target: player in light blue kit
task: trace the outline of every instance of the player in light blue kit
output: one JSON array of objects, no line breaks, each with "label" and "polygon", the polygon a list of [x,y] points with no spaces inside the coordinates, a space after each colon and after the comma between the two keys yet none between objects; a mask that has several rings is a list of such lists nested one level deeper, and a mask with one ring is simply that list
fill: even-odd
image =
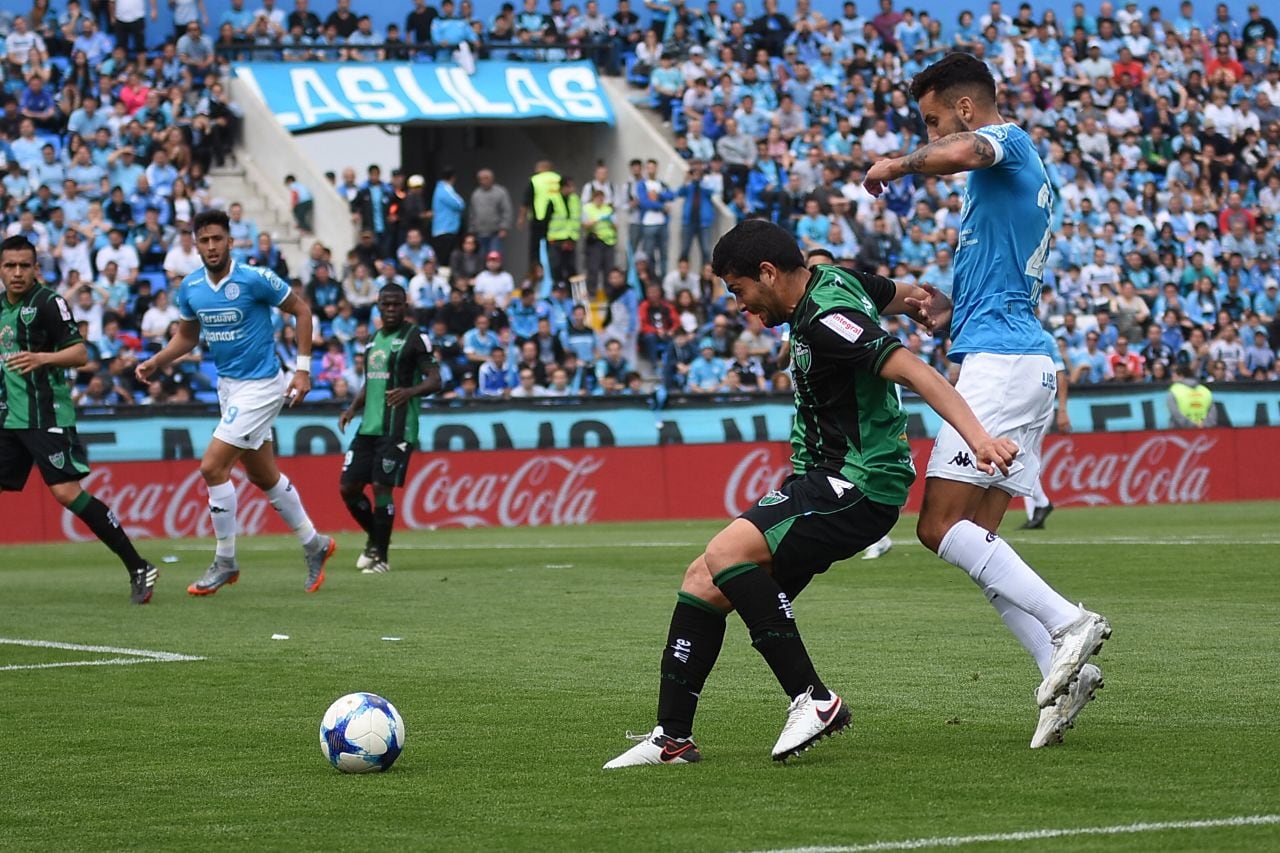
[{"label": "player in light blue kit", "polygon": [[1013,495],[1029,495],[1040,472],[1039,447],[1053,415],[1057,378],[1035,310],[1050,242],[1053,190],[1027,133],[999,117],[994,79],[984,63],[971,55],[957,53],[946,56],[915,76],[910,86],[928,130],[929,143],[904,157],[880,159],[867,171],[866,188],[875,196],[883,192],[886,183],[909,174],[946,175],[969,172],[957,250],[951,299],[930,287],[926,298],[916,304],[936,327],[950,322],[951,358],[962,365],[957,388],[990,435],[1012,439],[1021,451],[1007,475],[982,473],[957,433],[945,424],[939,432],[927,469],[924,503],[916,531],[922,543],[965,571],[975,580],[1013,633],[1035,659],[1043,678],[1035,694],[1041,713],[1031,748],[1057,743],[1101,683],[1101,672],[1086,663],[1112,631],[1104,617],[1074,605],[1051,588],[996,533]]},{"label": "player in light blue kit", "polygon": [[[316,592],[324,582],[324,565],[337,548],[333,538],[317,533],[289,479],[279,471],[270,442],[273,423],[287,398],[290,406],[302,400],[310,390],[310,351],[312,339],[312,317],[308,304],[291,293],[286,283],[267,269],[232,262],[229,219],[223,211],[206,211],[196,216],[192,226],[203,267],[183,279],[175,297],[181,318],[176,335],[160,352],[136,367],[137,378],[146,383],[154,373],[196,348],[203,333],[219,375],[218,394],[222,417],[202,458],[200,470],[209,491],[209,505],[216,542],[215,558],[204,574],[187,588],[191,595],[209,595],[239,579],[235,552],[237,498],[230,471],[239,460],[250,482],[259,487],[302,543],[307,571],[306,592]],[[299,353],[294,376],[287,384],[273,344],[272,307],[296,317]]]}]

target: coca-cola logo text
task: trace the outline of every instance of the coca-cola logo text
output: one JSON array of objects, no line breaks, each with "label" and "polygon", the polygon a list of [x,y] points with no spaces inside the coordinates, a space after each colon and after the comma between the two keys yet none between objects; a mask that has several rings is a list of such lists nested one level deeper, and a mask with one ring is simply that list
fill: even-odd
[{"label": "coca-cola logo text", "polygon": [[775,467],[770,464],[773,456],[770,450],[762,448],[751,451],[741,458],[726,481],[724,492],[724,506],[726,514],[731,517],[737,517],[760,498],[772,490],[779,488],[792,469],[789,463]]},{"label": "coca-cola logo text", "polygon": [[584,524],[594,519],[598,491],[586,481],[606,463],[602,457],[588,455],[575,459],[559,455],[534,455],[510,472],[454,473],[451,464],[456,457],[445,455],[433,458],[416,473],[406,487],[402,515],[409,526],[415,528],[435,526],[526,526]]},{"label": "coca-cola logo text", "polygon": [[[212,523],[208,508],[207,492],[197,467],[180,482],[114,483],[112,466],[99,466],[81,481],[84,488],[111,508],[131,538],[157,538],[206,537],[212,535]],[[234,470],[231,481],[236,485],[238,527],[241,534],[250,535],[260,533],[265,527],[269,504],[263,492],[250,484],[241,471]],[[74,541],[93,540],[93,536],[74,524],[75,515],[68,511],[62,514],[62,532],[67,539]]]},{"label": "coca-cola logo text", "polygon": [[1209,491],[1211,467],[1203,457],[1217,445],[1217,439],[1208,435],[1183,436],[1156,434],[1146,439],[1131,452],[1090,453],[1077,451],[1073,439],[1064,438],[1049,446],[1043,458],[1043,484],[1055,503],[1118,504],[1196,503],[1206,499]]}]

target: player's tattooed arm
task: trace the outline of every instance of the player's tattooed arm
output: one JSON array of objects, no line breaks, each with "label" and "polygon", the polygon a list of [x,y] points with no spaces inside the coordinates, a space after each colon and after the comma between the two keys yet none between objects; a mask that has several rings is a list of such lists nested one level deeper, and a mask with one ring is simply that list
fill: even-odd
[{"label": "player's tattooed arm", "polygon": [[873,164],[866,174],[864,185],[871,194],[877,196],[882,193],[886,184],[910,174],[935,175],[949,175],[989,167],[995,164],[997,157],[996,149],[990,140],[975,132],[966,131],[947,136],[934,142],[925,145],[908,155],[897,158],[885,158]]},{"label": "player's tattooed arm", "polygon": [[923,146],[900,160],[900,171],[904,174],[947,175],[959,172],[989,167],[995,163],[996,157],[995,149],[990,140],[978,133],[966,131],[950,135]]}]

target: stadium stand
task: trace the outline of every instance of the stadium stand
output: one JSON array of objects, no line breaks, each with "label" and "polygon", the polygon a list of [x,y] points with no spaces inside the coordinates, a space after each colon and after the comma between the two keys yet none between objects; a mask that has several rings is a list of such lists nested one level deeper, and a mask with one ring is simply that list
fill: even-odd
[{"label": "stadium stand", "polygon": [[[229,205],[238,261],[272,268],[310,301],[317,317],[315,399],[346,399],[362,385],[364,349],[378,323],[375,294],[388,281],[403,283],[444,367],[448,397],[528,397],[650,393],[751,394],[790,389],[777,360],[781,335],[741,313],[710,274],[711,210],[725,205],[736,219],[764,216],[793,229],[802,248],[827,248],[841,264],[948,289],[963,199],[962,179],[904,179],[875,199],[861,187],[867,165],[922,143],[925,124],[905,93],[912,74],[950,50],[965,50],[985,60],[999,84],[1002,113],[1030,130],[1056,188],[1054,223],[1040,307],[1075,384],[1168,382],[1174,365],[1188,365],[1206,381],[1276,381],[1280,301],[1280,57],[1275,26],[1256,5],[1239,21],[1222,5],[1209,14],[1103,3],[1099,15],[1062,16],[1024,4],[1008,16],[998,2],[950,21],[885,2],[868,18],[851,2],[829,17],[798,0],[791,11],[748,15],[744,3],[612,5],[526,2],[481,20],[466,1],[408,7],[403,21],[374,23],[345,1],[323,19],[301,0],[292,11],[234,0],[211,22],[194,1],[173,3],[173,30],[127,18],[140,3],[105,5],[53,7],[41,0],[26,14],[1,13],[3,110],[0,114],[0,227],[33,239],[46,281],[66,295],[91,344],[91,361],[75,375],[77,404],[96,407],[210,401],[216,376],[196,353],[147,388],[133,381],[132,363],[163,345],[177,318],[165,291],[199,263],[185,231],[196,211]],[[628,174],[531,175],[527,186],[499,186],[490,174],[422,176],[352,166],[318,187],[294,179],[266,189],[245,178],[234,159],[241,110],[223,95],[231,61],[440,61],[452,58],[552,62],[581,57],[626,80],[689,166],[684,182],[663,183],[654,163],[636,159]],[[327,246],[312,238],[314,198],[339,193],[359,230],[353,245]],[[547,263],[511,270],[504,251],[531,230],[521,208],[546,209]],[[947,342],[894,317],[886,326],[921,358],[944,372]],[[291,329],[279,318],[279,357],[289,370],[297,351]]]}]

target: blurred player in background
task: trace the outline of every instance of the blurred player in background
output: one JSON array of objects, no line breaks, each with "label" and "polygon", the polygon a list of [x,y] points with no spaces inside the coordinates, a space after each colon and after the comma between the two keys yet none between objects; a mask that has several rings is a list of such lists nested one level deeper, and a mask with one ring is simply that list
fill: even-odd
[{"label": "blurred player in background", "polygon": [[[136,366],[136,377],[143,382],[199,345],[202,331],[218,373],[218,394],[222,417],[202,458],[200,470],[209,492],[209,506],[216,539],[215,558],[204,574],[187,588],[191,595],[209,595],[239,579],[239,567],[236,559],[237,497],[230,471],[240,461],[249,480],[265,492],[271,504],[301,541],[307,573],[304,590],[315,593],[324,582],[324,565],[337,548],[333,538],[317,533],[292,482],[278,469],[271,441],[273,424],[287,398],[290,407],[303,399],[310,390],[312,319],[309,305],[291,292],[283,280],[266,268],[236,264],[231,258],[230,224],[225,212],[210,209],[195,216],[192,226],[203,267],[182,279],[175,300],[181,318],[175,335],[158,354]],[[293,378],[287,382],[275,351],[271,309],[276,308],[296,318],[299,355]]]},{"label": "blurred player in background", "polygon": [[724,236],[713,251],[713,268],[743,309],[757,315],[769,328],[790,321],[796,406],[791,443],[794,474],[717,534],[686,570],[663,651],[656,727],[604,768],[696,762],[702,758],[692,738],[693,719],[704,683],[719,655],[729,612],[736,609],[790,702],[783,730],[772,749],[773,760],[784,761],[850,724],[850,715],[841,698],[822,682],[800,637],[792,601],[816,575],[882,538],[896,521],[915,474],[895,381],[913,389],[970,442],[969,448],[981,470],[1006,470],[1018,451],[1011,440],[990,438],[953,387],[878,326],[880,313],[908,311],[907,296],[924,292],[872,275],[854,274],[827,264],[809,270],[792,234],[766,220],[745,220]]},{"label": "blurred player in background", "polygon": [[[393,489],[403,486],[411,453],[418,443],[420,405],[417,398],[439,391],[441,381],[428,336],[417,326],[406,320],[407,303],[405,290],[396,283],[384,285],[377,300],[382,324],[366,350],[366,381],[352,403],[339,417],[340,433],[360,414],[362,421],[344,459],[340,483],[341,496],[351,515],[368,535],[366,545],[355,566],[368,575],[389,572],[388,552],[394,520]],[[373,493],[372,506],[365,488],[371,484]]]},{"label": "blurred player in background", "polygon": [[0,428],[0,491],[23,491],[34,463],[55,499],[79,518],[121,560],[129,574],[133,604],[149,603],[159,571],[139,555],[112,510],[80,487],[79,481],[90,473],[85,449],[77,435],[75,411],[66,370],[87,364],[87,350],[67,302],[37,280],[36,248],[22,235],[6,238],[0,245],[0,281],[6,290],[0,300]]},{"label": "blurred player in background", "polygon": [[1101,683],[1101,671],[1087,662],[1112,632],[1106,618],[1073,604],[1054,590],[996,533],[1013,495],[1030,495],[1041,466],[1037,451],[1052,418],[1057,378],[1036,312],[1045,259],[1050,247],[1053,191],[1028,133],[1000,118],[993,75],[981,59],[954,52],[915,75],[910,88],[925,121],[930,143],[903,157],[881,159],[866,172],[866,190],[879,197],[888,182],[910,175],[950,175],[969,171],[954,269],[953,301],[932,287],[919,305],[934,328],[950,324],[950,360],[963,364],[956,387],[991,434],[1012,438],[1024,451],[1009,472],[996,475],[978,469],[960,434],[943,424],[928,464],[925,497],[916,533],[923,544],[970,575],[1038,665],[1043,678],[1035,694],[1041,713],[1031,748],[1057,743]]},{"label": "blurred player in background", "polygon": [[[1047,330],[1042,333],[1049,348],[1056,373],[1057,390],[1056,397],[1056,410],[1057,428],[1060,433],[1069,433],[1071,429],[1070,417],[1067,409],[1068,387],[1068,377],[1065,363],[1059,350],[1057,340]],[[1019,529],[1026,530],[1043,529],[1046,520],[1054,508],[1043,486],[1043,472],[1037,477],[1031,494],[1024,499],[1026,512],[1028,519]],[[1032,450],[1037,458],[1041,458],[1041,447],[1038,446]]]}]

